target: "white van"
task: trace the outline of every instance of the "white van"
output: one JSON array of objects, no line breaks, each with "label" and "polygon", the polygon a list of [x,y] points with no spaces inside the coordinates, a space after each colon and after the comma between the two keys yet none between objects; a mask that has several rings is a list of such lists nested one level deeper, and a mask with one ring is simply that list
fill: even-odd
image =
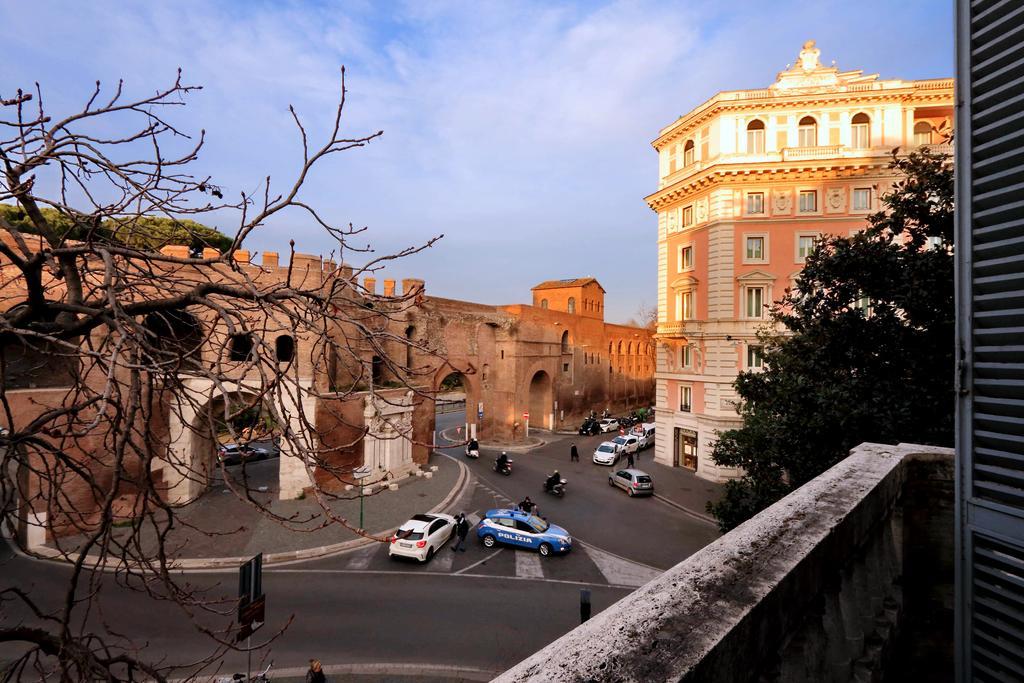
[{"label": "white van", "polygon": [[655,423],[641,423],[632,428],[631,433],[639,438],[639,448],[644,449],[654,446],[655,437]]}]

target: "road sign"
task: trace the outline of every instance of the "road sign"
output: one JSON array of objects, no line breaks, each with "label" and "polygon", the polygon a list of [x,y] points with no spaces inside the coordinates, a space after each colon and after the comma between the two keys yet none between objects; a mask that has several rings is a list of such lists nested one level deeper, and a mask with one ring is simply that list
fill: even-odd
[{"label": "road sign", "polygon": [[484,415],[484,411],[483,402],[478,402],[478,409],[477,413],[478,419],[482,419]]},{"label": "road sign", "polygon": [[366,466],[362,466],[353,470],[352,474],[353,478],[357,479],[362,479],[367,477],[371,475],[371,469]]},{"label": "road sign", "polygon": [[529,413],[528,411],[524,411],[523,415],[523,419],[524,421],[528,421],[529,419]]},{"label": "road sign", "polygon": [[236,637],[238,641],[248,637],[262,626],[265,620],[265,597],[262,591],[262,552],[242,565],[239,570],[239,598],[238,621],[242,627]]}]

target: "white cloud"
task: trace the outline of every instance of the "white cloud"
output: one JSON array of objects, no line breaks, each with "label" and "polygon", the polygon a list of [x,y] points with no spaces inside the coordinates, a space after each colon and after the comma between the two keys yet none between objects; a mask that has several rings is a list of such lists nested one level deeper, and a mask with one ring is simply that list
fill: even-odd
[{"label": "white cloud", "polygon": [[[656,188],[655,157],[648,144],[659,129],[718,90],[767,85],[807,38],[817,38],[825,59],[894,76],[946,75],[951,71],[949,12],[921,0],[893,7],[882,0],[807,4],[794,1],[779,3],[612,2],[603,4],[409,2],[405,3],[90,3],[77,6],[11,3],[0,10],[8,39],[0,93],[40,79],[54,107],[77,105],[97,77],[110,82],[123,75],[136,93],[167,82],[178,65],[205,90],[190,101],[187,128],[206,127],[210,142],[201,165],[232,190],[251,189],[268,173],[282,183],[294,173],[300,159],[286,104],[295,103],[314,138],[332,116],[340,64],[349,66],[349,103],[345,120],[352,135],[385,129],[381,141],[328,162],[310,180],[304,196],[338,223],[370,224],[375,245],[384,250],[410,245],[442,231],[448,236],[438,248],[396,269],[396,275],[422,275],[435,293],[495,302],[525,301],[535,280],[578,275],[596,275],[609,291],[609,311],[616,320],[631,317],[640,301],[655,301],[655,219],[641,199]],[[251,246],[284,251],[293,235],[302,251],[324,251],[331,247],[299,213],[275,221]],[[862,16],[886,16],[888,21],[862,22]]]}]

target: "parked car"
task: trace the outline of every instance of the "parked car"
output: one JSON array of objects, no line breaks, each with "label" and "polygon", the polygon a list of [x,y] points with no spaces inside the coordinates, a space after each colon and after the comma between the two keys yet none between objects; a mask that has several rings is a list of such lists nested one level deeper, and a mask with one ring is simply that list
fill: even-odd
[{"label": "parked car", "polygon": [[641,423],[632,428],[631,433],[639,438],[639,449],[645,449],[653,446],[655,441],[655,423]]},{"label": "parked car", "polygon": [[630,434],[617,436],[611,441],[620,447],[620,453],[627,454],[633,453],[634,455],[639,449],[639,439],[637,436]]},{"label": "parked car", "polygon": [[601,427],[596,419],[586,418],[578,430],[578,435],[595,435],[601,432]]},{"label": "parked car", "polygon": [[389,557],[407,557],[423,562],[429,561],[441,547],[451,539],[455,530],[455,519],[451,515],[441,514],[416,514],[396,531],[389,545]]},{"label": "parked car", "polygon": [[621,451],[619,445],[613,442],[607,441],[601,443],[594,452],[593,457],[594,464],[609,465],[614,465],[618,458]]},{"label": "parked car", "polygon": [[262,446],[255,446],[248,444],[227,443],[218,447],[217,452],[218,461],[226,465],[233,465],[241,463],[244,460],[261,460],[269,457],[274,453],[269,449]]},{"label": "parked car", "polygon": [[572,538],[564,528],[551,524],[539,517],[519,510],[503,509],[488,510],[478,527],[478,537],[486,548],[491,548],[500,543],[538,550],[541,555],[546,557],[553,553],[564,553],[572,549]]},{"label": "parked car", "polygon": [[606,433],[619,430],[620,426],[618,420],[614,418],[607,418],[600,420],[599,424],[601,433]]},{"label": "parked car", "polygon": [[609,476],[609,485],[625,489],[630,497],[641,495],[653,495],[654,491],[654,486],[653,481],[649,474],[637,469],[622,469]]}]

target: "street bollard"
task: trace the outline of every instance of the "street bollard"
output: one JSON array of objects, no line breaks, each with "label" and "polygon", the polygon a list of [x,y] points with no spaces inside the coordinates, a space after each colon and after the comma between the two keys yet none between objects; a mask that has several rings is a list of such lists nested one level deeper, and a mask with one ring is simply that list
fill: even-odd
[{"label": "street bollard", "polygon": [[580,618],[581,624],[589,620],[591,613],[591,593],[590,589],[580,589]]}]

